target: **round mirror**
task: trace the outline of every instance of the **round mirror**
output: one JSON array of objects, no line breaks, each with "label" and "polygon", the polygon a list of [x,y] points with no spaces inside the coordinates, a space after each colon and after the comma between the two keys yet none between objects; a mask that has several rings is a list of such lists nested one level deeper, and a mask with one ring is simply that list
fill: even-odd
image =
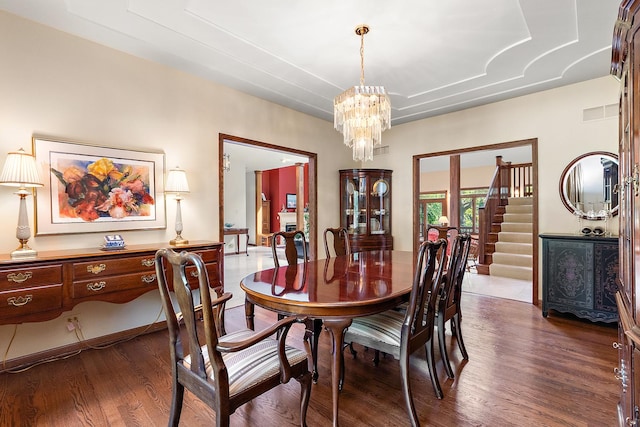
[{"label": "round mirror", "polygon": [[589,152],[575,159],[565,168],[561,176],[560,185],[560,196],[564,204],[570,212],[583,218],[595,220],[604,219],[609,215],[617,215],[618,209],[618,194],[614,189],[618,183],[618,158],[615,154],[604,152]]}]

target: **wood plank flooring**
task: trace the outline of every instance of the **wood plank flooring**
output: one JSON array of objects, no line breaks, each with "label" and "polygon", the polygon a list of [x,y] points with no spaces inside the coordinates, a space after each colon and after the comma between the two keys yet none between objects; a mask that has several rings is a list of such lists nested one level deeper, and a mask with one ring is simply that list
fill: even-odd
[{"label": "wood plank flooring", "polygon": [[[611,347],[617,336],[615,325],[600,325],[553,313],[543,319],[539,308],[525,303],[471,294],[463,294],[463,332],[470,360],[463,362],[454,340],[448,344],[456,347],[451,356],[457,378],[448,380],[440,361],[438,371],[444,394],[442,401],[435,398],[424,359],[414,357],[412,383],[418,412],[422,426],[615,426],[619,384],[613,374],[618,352]],[[24,372],[0,374],[0,426],[163,426],[167,424],[171,393],[168,369],[168,339],[165,331],[159,331],[101,350],[87,350],[74,357],[34,367]],[[375,368],[371,361],[372,353],[357,347],[358,356],[354,361],[347,352],[345,385],[340,397],[340,422],[342,426],[408,426],[397,362],[388,356]],[[292,381],[241,407],[231,418],[231,426],[299,426],[299,384]],[[320,339],[319,363],[320,379],[313,387],[307,421],[309,426],[331,425],[330,342],[327,333],[323,332]],[[187,392],[181,420],[181,426],[208,426],[215,424],[215,413]],[[228,311],[227,330],[236,330],[244,326],[243,307],[237,307]],[[256,328],[276,320],[274,314],[256,308]],[[302,325],[295,325],[290,334],[289,342],[302,348]]]}]

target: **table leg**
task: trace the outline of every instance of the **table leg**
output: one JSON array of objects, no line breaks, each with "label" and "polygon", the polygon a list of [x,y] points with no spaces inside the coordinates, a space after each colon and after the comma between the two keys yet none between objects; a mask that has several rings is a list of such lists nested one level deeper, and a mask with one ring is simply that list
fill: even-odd
[{"label": "table leg", "polygon": [[245,299],[245,313],[247,328],[253,330],[254,330],[254,314],[255,308],[254,304],[247,299]]},{"label": "table leg", "polygon": [[331,318],[327,319],[323,319],[323,323],[332,336],[332,347],[331,351],[332,357],[332,388],[333,410],[333,426],[339,426],[338,417],[339,388],[342,366],[342,360],[341,353],[344,342],[344,335],[345,331],[352,322],[351,318],[342,319],[338,318]]},{"label": "table leg", "polygon": [[236,248],[236,254],[239,254],[240,252],[240,246],[239,248],[240,242],[240,235],[239,232],[236,236],[237,241]]},{"label": "table leg", "polygon": [[248,251],[249,238],[249,234],[247,232],[246,237],[246,243],[245,250],[246,256],[249,256]]}]

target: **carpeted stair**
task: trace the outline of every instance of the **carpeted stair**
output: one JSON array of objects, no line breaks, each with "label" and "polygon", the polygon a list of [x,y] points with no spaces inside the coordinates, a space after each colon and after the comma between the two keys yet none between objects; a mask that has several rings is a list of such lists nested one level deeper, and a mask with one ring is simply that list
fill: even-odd
[{"label": "carpeted stair", "polygon": [[492,257],[492,262],[489,268],[490,275],[525,280],[532,280],[533,274],[532,262],[533,258],[532,243],[533,235],[532,231],[533,199],[528,197],[526,198],[510,198],[505,210],[501,227]]}]

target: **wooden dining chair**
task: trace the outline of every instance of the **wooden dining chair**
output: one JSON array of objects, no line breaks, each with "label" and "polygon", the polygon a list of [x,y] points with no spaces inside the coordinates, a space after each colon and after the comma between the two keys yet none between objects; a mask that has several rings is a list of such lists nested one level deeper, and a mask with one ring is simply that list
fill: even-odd
[{"label": "wooden dining chair", "polygon": [[323,234],[325,251],[326,255],[326,259],[331,257],[331,253],[328,242],[328,235],[331,234],[333,242],[333,251],[336,256],[345,255],[349,256],[351,252],[350,244],[347,229],[343,227],[337,228],[326,228]]},{"label": "wooden dining chair", "polygon": [[[287,333],[296,318],[290,317],[281,320],[260,332],[243,330],[225,335],[221,322],[225,304],[232,296],[219,288],[213,289],[215,298],[211,300],[211,290],[205,265],[199,255],[185,251],[177,253],[170,249],[160,249],[155,256],[156,271],[161,298],[169,332],[172,381],[172,400],[168,426],[178,426],[182,408],[185,388],[216,411],[216,426],[228,426],[230,416],[237,408],[269,390],[294,378],[301,384],[300,409],[300,425],[306,426],[306,416],[311,388],[311,379],[306,352],[285,344]],[[197,277],[200,307],[195,304],[198,292],[189,285],[189,277]],[[180,313],[175,312],[171,296],[171,288],[174,292]],[[196,315],[200,308],[202,313],[203,327]],[[167,271],[171,271],[171,283],[167,278]],[[279,333],[279,339],[270,338]]]},{"label": "wooden dining chair", "polygon": [[[277,245],[280,236],[285,241],[285,257],[289,266],[298,264],[299,254],[296,244],[296,240],[302,246],[302,258],[303,262],[308,261],[305,236],[302,231],[297,230],[290,232],[278,232],[274,233],[272,241],[272,252],[274,260],[275,268],[280,268],[280,263],[277,252]],[[305,327],[304,341],[309,343],[312,357],[313,367],[313,383],[317,382],[318,377],[317,364],[317,356],[319,337],[322,330],[322,320],[306,318],[304,321]],[[281,319],[286,315],[283,313],[278,313],[278,318]]]},{"label": "wooden dining chair", "polygon": [[345,342],[357,343],[390,355],[399,360],[402,384],[407,409],[413,426],[419,425],[413,400],[410,382],[410,354],[425,347],[428,367],[436,397],[440,399],[443,395],[435,367],[433,342],[437,292],[441,282],[443,270],[443,260],[447,244],[445,238],[434,242],[428,241],[421,244],[419,248],[410,300],[406,312],[393,309],[378,314],[354,318],[344,335]]},{"label": "wooden dining chair", "polygon": [[466,269],[469,252],[472,238],[469,234],[459,234],[454,239],[448,265],[446,272],[443,276],[437,304],[436,318],[439,346],[447,374],[449,378],[454,378],[454,374],[450,364],[450,360],[445,341],[446,323],[450,320],[452,335],[456,340],[464,359],[468,361],[468,354],[466,350],[462,336],[461,323],[462,318],[460,306],[462,283]]}]

